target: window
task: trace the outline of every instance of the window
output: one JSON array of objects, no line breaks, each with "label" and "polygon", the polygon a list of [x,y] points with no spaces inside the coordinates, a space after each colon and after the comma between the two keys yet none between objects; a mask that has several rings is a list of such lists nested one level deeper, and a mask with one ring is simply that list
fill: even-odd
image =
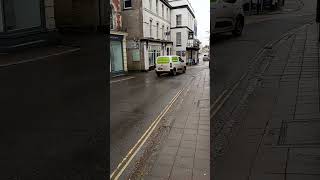
[{"label": "window", "polygon": [[166,16],[167,20],[169,20],[168,9],[167,7],[166,12]]},{"label": "window", "polygon": [[158,0],[156,0],[156,12],[158,15]]},{"label": "window", "polygon": [[167,27],[167,32],[166,30],[167,34],[167,40],[169,40],[169,27]]},{"label": "window", "polygon": [[4,5],[4,7],[0,7],[0,13],[3,13],[1,17],[3,19],[6,26],[6,31],[18,30],[37,27],[41,27],[42,24],[41,19],[41,1],[37,0],[30,0],[26,1],[22,0],[3,0],[5,1],[0,1],[1,5]]},{"label": "window", "polygon": [[159,23],[157,23],[156,26],[157,30],[156,28],[156,38],[159,39]]},{"label": "window", "polygon": [[164,41],[164,25],[162,25],[162,38]]},{"label": "window", "polygon": [[162,16],[164,19],[164,5],[162,3]]},{"label": "window", "polygon": [[176,46],[181,46],[181,32],[177,32],[176,35]]},{"label": "window", "polygon": [[124,0],[124,9],[131,8],[132,8],[132,4],[131,0]]},{"label": "window", "polygon": [[149,8],[152,12],[152,0],[149,0]]},{"label": "window", "polygon": [[180,51],[176,51],[176,55],[178,56],[182,56],[182,52]]},{"label": "window", "polygon": [[176,26],[181,26],[182,22],[181,21],[181,13],[180,15],[176,15]]},{"label": "window", "polygon": [[152,21],[151,19],[149,23],[150,25],[150,39],[152,36]]}]

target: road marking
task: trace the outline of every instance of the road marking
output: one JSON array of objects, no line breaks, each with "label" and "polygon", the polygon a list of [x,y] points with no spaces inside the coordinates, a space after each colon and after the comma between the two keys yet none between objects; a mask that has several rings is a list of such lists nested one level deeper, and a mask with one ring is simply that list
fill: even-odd
[{"label": "road marking", "polygon": [[23,60],[16,62],[1,64],[0,67],[4,67],[8,66],[21,64],[25,63],[32,62],[47,58],[52,56],[56,56],[69,53],[75,52],[80,50],[80,48],[75,48],[73,49],[67,50],[62,52],[51,54],[50,55],[42,56],[34,58]]},{"label": "road marking", "polygon": [[136,77],[129,77],[127,78],[126,78],[118,80],[110,81],[110,84],[122,81],[132,79]]},{"label": "road marking", "polygon": [[[246,77],[247,73],[243,74],[239,80],[234,84],[232,88],[228,90],[224,90],[222,94],[219,97],[214,103],[212,107],[213,108],[217,105],[217,108],[213,109],[213,112],[210,117],[210,119],[212,119],[225,103],[230,97],[236,89],[240,84],[242,80]],[[220,99],[223,97],[224,97],[221,102]],[[228,92],[226,96],[223,96],[227,93],[225,92]]]},{"label": "road marking", "polygon": [[[184,90],[188,87],[188,82],[187,85],[184,87],[179,91],[177,93],[170,102],[162,111],[152,123],[146,131],[138,141],[130,150],[110,176],[110,179],[115,180],[119,179],[119,178],[132,160],[153,132],[163,117],[168,111]],[[194,80],[192,79],[190,83]]]}]

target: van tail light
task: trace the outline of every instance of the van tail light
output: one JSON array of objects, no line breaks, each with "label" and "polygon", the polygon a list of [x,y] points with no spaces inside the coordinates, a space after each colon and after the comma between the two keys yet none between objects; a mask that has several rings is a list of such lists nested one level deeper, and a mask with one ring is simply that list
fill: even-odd
[{"label": "van tail light", "polygon": [[172,63],[170,63],[170,68],[172,68]]}]

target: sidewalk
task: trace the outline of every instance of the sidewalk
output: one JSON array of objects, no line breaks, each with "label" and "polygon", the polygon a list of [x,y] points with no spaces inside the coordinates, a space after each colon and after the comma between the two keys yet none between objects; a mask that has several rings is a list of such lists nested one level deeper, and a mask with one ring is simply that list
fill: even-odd
[{"label": "sidewalk", "polygon": [[153,151],[152,155],[146,161],[142,162],[141,161],[137,164],[144,164],[142,168],[136,169],[131,178],[134,179],[155,179],[161,179],[184,180],[192,179],[197,180],[206,179],[210,179],[209,165],[210,157],[210,150],[209,152],[210,142],[209,99],[209,69],[205,69],[192,81],[187,90],[183,93],[169,112],[164,117],[162,126],[169,130],[162,140],[154,140],[153,148],[156,148],[148,151]]},{"label": "sidewalk", "polygon": [[288,37],[280,42],[269,57],[272,57],[268,67],[262,77],[260,84],[248,98],[247,114],[241,122],[241,128],[230,141],[231,142],[227,152],[215,162],[215,175],[213,179],[244,180],[284,180],[313,180],[320,179],[320,135],[319,86],[319,45],[317,41],[317,24],[309,25]]}]

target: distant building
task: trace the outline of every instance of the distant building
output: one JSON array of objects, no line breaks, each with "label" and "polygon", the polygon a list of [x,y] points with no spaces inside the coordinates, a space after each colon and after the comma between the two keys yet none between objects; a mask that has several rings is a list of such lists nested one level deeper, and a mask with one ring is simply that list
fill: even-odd
[{"label": "distant building", "polygon": [[0,51],[4,52],[10,50],[25,46],[37,44],[45,43],[50,40],[50,35],[54,34],[55,29],[54,8],[54,0],[2,0],[0,3]]},{"label": "distant building", "polygon": [[122,19],[122,5],[120,0],[110,0],[110,53],[110,70],[113,76],[124,73],[128,71],[127,64],[127,59],[126,42],[126,38],[128,34],[123,30]]},{"label": "distant building", "polygon": [[127,30],[128,34],[127,41],[127,54],[128,70],[149,70],[155,68],[155,61],[158,56],[163,55],[170,55],[172,51],[172,47],[173,43],[171,40],[170,30],[171,26],[171,7],[169,3],[165,0],[123,0],[123,27]]},{"label": "distant building", "polygon": [[200,48],[200,42],[197,38],[197,24],[194,12],[190,3],[188,0],[169,0],[170,5],[172,6],[171,15],[171,29],[172,39],[174,43],[173,45],[173,49],[176,55],[178,55],[189,64],[193,61],[197,61],[199,57],[198,53]]}]

